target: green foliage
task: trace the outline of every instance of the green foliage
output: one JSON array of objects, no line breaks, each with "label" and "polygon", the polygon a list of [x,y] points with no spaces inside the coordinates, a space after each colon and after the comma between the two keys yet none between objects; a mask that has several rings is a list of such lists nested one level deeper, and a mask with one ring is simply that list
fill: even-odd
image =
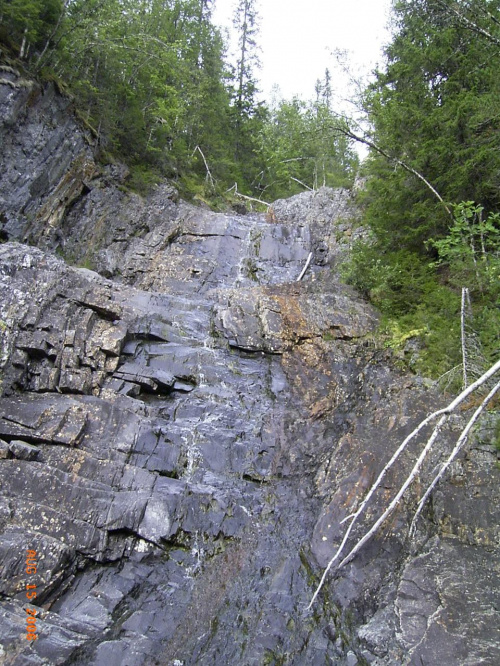
[{"label": "green foliage", "polygon": [[67,4],[52,45],[43,58],[43,66],[68,83],[83,117],[97,131],[101,149],[116,153],[128,162],[161,172],[165,176],[176,180],[187,171],[201,179],[205,177],[204,165],[192,157],[197,145],[209,156],[215,177],[226,177],[228,170],[228,157],[233,150],[227,138],[230,134],[230,95],[226,82],[227,77],[222,36],[211,22],[210,2],[206,0],[74,0]]},{"label": "green foliage", "polygon": [[75,99],[76,113],[97,138],[101,155],[112,154],[128,163],[133,171],[129,186],[144,193],[159,174],[175,181],[185,195],[222,206],[223,195],[237,182],[239,193],[270,198],[296,193],[306,186],[349,184],[357,162],[346,140],[332,129],[330,74],[318,88],[317,104],[302,107],[293,101],[272,112],[257,99],[258,39],[259,30],[256,0],[237,0],[234,23],[238,39],[238,60],[234,70],[226,64],[224,39],[211,20],[213,0],[25,0],[0,0],[0,13],[3,29],[0,41],[10,40],[19,54],[23,52],[26,63],[49,80],[61,81]]},{"label": "green foliage", "polygon": [[354,244],[350,260],[342,268],[342,273],[347,282],[353,285],[371,300],[383,313],[393,315],[403,315],[416,309],[424,297],[436,290],[437,284],[434,272],[427,262],[423,261],[418,254],[403,250],[398,250],[390,253],[384,250],[373,238],[369,243],[359,242]]},{"label": "green foliage", "polygon": [[[497,46],[479,36],[477,32],[458,23],[448,3],[440,0],[410,0],[394,3],[394,39],[386,50],[387,65],[367,92],[366,103],[374,126],[376,141],[387,153],[405,162],[424,176],[447,202],[481,201],[487,213],[500,208],[500,117],[498,113],[500,52]],[[443,206],[439,204],[421,181],[380,155],[372,154],[368,170],[372,177],[367,198],[369,222],[387,247],[403,247],[423,253],[423,243],[431,237],[438,238],[447,232],[450,219]],[[498,32],[496,21],[500,18],[498,4],[477,0],[460,7],[475,23],[479,14],[472,9],[487,9],[492,15],[489,28]]]},{"label": "green foliage", "polygon": [[281,100],[271,112],[268,121],[263,127],[259,138],[260,142],[259,153],[264,157],[265,167],[259,175],[259,185],[268,200],[289,196],[300,192],[307,188],[316,189],[323,185],[334,187],[346,187],[352,185],[358,166],[358,159],[352,148],[352,144],[339,130],[336,116],[324,102],[308,104],[294,97],[291,101]]},{"label": "green foliage", "polygon": [[453,206],[455,218],[448,234],[440,240],[430,239],[429,243],[438,251],[438,260],[434,265],[446,268],[442,278],[453,288],[468,286],[472,295],[475,328],[478,333],[484,355],[487,360],[492,362],[497,359],[500,352],[500,214],[491,212],[485,219],[483,215],[483,207],[468,201]]},{"label": "green foliage", "polygon": [[497,413],[496,416],[494,429],[493,438],[493,442],[497,449],[500,450],[500,413]]},{"label": "green foliage", "polygon": [[371,243],[359,243],[355,245],[351,257],[341,269],[344,279],[365,294],[383,314],[380,330],[381,338],[386,345],[399,352],[404,352],[409,340],[415,339],[418,353],[408,356],[411,369],[427,376],[437,378],[460,361],[460,294],[441,283],[434,268],[417,254],[402,250],[386,252],[372,239]]},{"label": "green foliage", "polygon": [[446,264],[449,268],[449,282],[456,285],[467,285],[477,293],[483,295],[488,292],[492,299],[500,297],[500,213],[490,213],[487,218],[483,219],[484,207],[469,201],[453,205],[454,213],[454,222],[446,236],[438,240],[430,239],[428,243],[437,250],[439,259],[436,265]]},{"label": "green foliage", "polygon": [[[0,15],[3,39],[16,44],[18,52],[22,58],[30,47],[38,48],[42,47],[56,25],[63,8],[63,0],[0,0]],[[23,40],[25,41],[25,49],[23,54],[21,47]]]},{"label": "green foliage", "polygon": [[257,42],[259,31],[259,18],[256,0],[238,0],[235,6],[233,24],[236,31],[238,43],[237,52],[237,61],[230,84],[231,98],[230,121],[233,140],[234,160],[235,165],[233,182],[238,182],[241,190],[251,194],[259,194],[259,187],[256,177],[261,168],[262,159],[259,154],[258,137],[262,127],[267,122],[267,108],[257,100],[258,84],[256,73],[260,66],[259,49]]},{"label": "green foliage", "polygon": [[398,351],[403,351],[409,338],[417,338],[420,349],[417,355],[411,358],[411,366],[414,371],[436,378],[461,362],[461,332],[460,328],[461,286],[468,285],[472,295],[472,322],[480,343],[482,353],[487,362],[494,362],[500,354],[500,282],[498,278],[500,263],[500,235],[498,231],[498,218],[495,213],[483,220],[481,207],[469,202],[455,205],[455,221],[448,235],[437,241],[428,241],[438,252],[438,261],[430,262],[417,253],[404,249],[388,250],[373,236],[369,242],[360,242],[355,245],[350,259],[342,267],[343,278],[367,296],[383,313],[381,332],[387,345]]},{"label": "green foliage", "polygon": [[133,165],[130,169],[130,174],[126,182],[126,187],[142,195],[147,195],[162,179],[162,175],[145,165],[137,164],[139,165]]},{"label": "green foliage", "polygon": [[[478,0],[460,4],[437,0],[403,0],[393,3],[393,40],[386,50],[386,68],[376,73],[376,80],[366,91],[365,101],[373,127],[373,142],[381,151],[372,150],[365,168],[369,183],[361,198],[365,211],[364,223],[372,230],[371,244],[358,246],[344,271],[346,279],[363,291],[384,313],[383,330],[387,344],[402,354],[410,345],[415,351],[409,355],[412,369],[436,377],[461,362],[460,307],[461,287],[468,287],[472,298],[472,321],[485,361],[494,361],[500,353],[500,116],[497,109],[500,96],[500,3]],[[417,172],[435,188],[447,205],[443,205],[411,168]]]},{"label": "green foliage", "polygon": [[260,67],[257,42],[259,18],[256,0],[238,0],[236,5],[233,23],[238,35],[238,59],[234,78],[235,82],[235,106],[239,115],[250,117],[255,107],[255,94],[257,90],[257,83],[254,70]]}]

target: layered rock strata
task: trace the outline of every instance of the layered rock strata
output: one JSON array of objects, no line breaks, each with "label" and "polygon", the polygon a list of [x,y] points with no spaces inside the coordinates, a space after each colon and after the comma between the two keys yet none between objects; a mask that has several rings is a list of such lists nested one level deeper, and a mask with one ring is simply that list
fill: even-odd
[{"label": "layered rock strata", "polygon": [[[490,415],[434,494],[412,540],[407,533],[418,498],[463,426],[467,411],[452,419],[411,492],[381,531],[340,572],[333,569],[313,609],[306,610],[322,572],[342,539],[346,523],[399,443],[444,398],[420,379],[394,370],[389,354],[373,343],[377,314],[337,278],[337,262],[358,232],[349,192],[323,190],[275,204],[268,215],[220,215],[179,202],[171,186],[162,184],[146,199],[129,192],[95,164],[88,142],[55,89],[37,90],[27,103],[28,87],[9,74],[16,87],[1,83],[4,145],[0,198],[5,242],[0,247],[0,662],[10,665],[79,665],[83,666],[323,664],[392,666],[398,664],[497,664],[500,659],[499,475]],[[351,546],[380,514],[405,479],[423,445],[415,442],[387,475],[349,541]],[[70,267],[50,252],[55,249],[100,271]],[[26,608],[34,609],[37,640],[28,640]],[[22,182],[13,180],[13,157],[24,153]],[[68,138],[71,134],[72,158],[54,172]],[[311,251],[314,259],[303,281],[295,282]],[[84,174],[73,166],[81,158],[93,166]],[[39,137],[39,149],[29,151],[29,134]],[[35,585],[36,597],[27,602],[27,584]],[[44,172],[49,180],[41,187],[32,185]],[[11,240],[35,241],[42,250]]]}]

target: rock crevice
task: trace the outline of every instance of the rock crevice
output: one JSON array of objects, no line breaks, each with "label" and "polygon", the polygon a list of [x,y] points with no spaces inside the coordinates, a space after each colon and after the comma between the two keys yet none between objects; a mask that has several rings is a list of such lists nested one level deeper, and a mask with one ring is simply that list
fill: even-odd
[{"label": "rock crevice", "polygon": [[[0,663],[10,666],[97,666],[317,664],[391,666],[429,664],[498,664],[500,660],[499,558],[499,475],[489,429],[483,428],[434,495],[419,524],[417,539],[408,542],[408,530],[418,497],[456,431],[447,430],[417,484],[382,531],[340,572],[332,571],[312,611],[306,611],[321,574],[343,537],[343,520],[353,512],[399,443],[442,397],[418,378],[404,374],[392,367],[390,354],[372,343],[378,314],[338,279],[338,265],[355,238],[363,234],[350,192],[326,188],[274,203],[267,216],[211,213],[181,202],[171,185],[161,184],[146,198],[125,190],[126,168],[96,166],[89,137],[71,113],[71,103],[52,86],[24,85],[17,72],[2,70],[0,80],[0,214],[2,242],[0,253]],[[387,476],[352,535],[352,543],[375,521],[412,467],[420,446],[415,442]],[[26,550],[36,551],[36,598],[26,601]],[[36,610],[37,641],[26,639],[26,607]],[[53,254],[55,250],[86,268],[72,268]],[[303,281],[296,282],[311,251],[314,258]]]}]

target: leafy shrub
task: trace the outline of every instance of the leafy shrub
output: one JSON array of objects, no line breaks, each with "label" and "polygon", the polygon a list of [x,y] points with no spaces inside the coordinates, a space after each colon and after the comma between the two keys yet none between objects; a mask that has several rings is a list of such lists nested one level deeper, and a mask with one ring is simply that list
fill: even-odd
[{"label": "leafy shrub", "polygon": [[454,220],[447,234],[438,239],[428,240],[427,247],[437,252],[437,261],[431,262],[423,254],[418,254],[407,249],[388,249],[388,244],[373,236],[370,242],[360,242],[354,246],[352,255],[341,269],[344,279],[364,294],[383,314],[380,333],[386,345],[401,353],[407,348],[409,339],[416,338],[418,351],[408,356],[408,363],[412,370],[436,378],[442,375],[461,362],[461,290],[463,286],[469,288],[472,295],[471,323],[485,363],[494,362],[500,353],[500,214],[490,214],[484,218],[484,208],[469,201],[453,206]]}]

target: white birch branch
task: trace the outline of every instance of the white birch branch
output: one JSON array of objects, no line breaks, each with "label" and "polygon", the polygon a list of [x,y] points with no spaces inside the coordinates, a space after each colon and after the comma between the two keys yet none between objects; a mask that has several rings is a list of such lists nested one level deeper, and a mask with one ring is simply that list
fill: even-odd
[{"label": "white birch branch", "polygon": [[313,252],[310,252],[307,259],[306,263],[302,271],[296,281],[298,282],[301,281],[305,274],[308,268],[313,256]]},{"label": "white birch branch", "polygon": [[392,162],[394,165],[402,167],[403,169],[417,177],[427,187],[443,206],[451,218],[453,219],[453,215],[450,209],[439,193],[423,175],[404,161],[396,157],[391,155],[381,147],[365,136],[361,136],[355,133],[347,126],[345,127],[337,127],[336,129],[350,138],[371,148]]},{"label": "white birch branch", "polygon": [[500,382],[498,382],[489,393],[476,410],[464,429],[461,434],[453,450],[446,461],[442,464],[440,470],[431,483],[420,501],[416,512],[410,527],[410,537],[414,534],[417,520],[428,498],[462,448],[466,441],[469,433],[475,423],[488,404],[500,388]]},{"label": "white birch branch", "polygon": [[425,457],[432,447],[437,436],[448,415],[454,411],[466,398],[491,377],[500,370],[500,360],[499,360],[475,382],[466,388],[446,407],[436,411],[424,419],[405,439],[382,470],[357,510],[345,534],[339,547],[327,566],[307,608],[311,608],[319,593],[333,564],[338,560],[357,520],[389,470],[413,438],[434,419],[441,417],[412,471],[393,501],[381,517],[369,531],[361,538],[350,552],[338,565],[338,570],[349,561],[378,529],[393,510],[417,474]]},{"label": "white birch branch", "polygon": [[448,414],[444,414],[438,422],[413,468],[398,492],[392,501],[384,512],[372,527],[356,544],[338,566],[339,569],[349,562],[368,540],[377,532],[379,528],[392,513],[408,488],[418,474],[428,454],[431,450],[440,432],[448,417]]},{"label": "white birch branch", "polygon": [[468,384],[467,369],[467,356],[466,337],[465,333],[466,307],[466,297],[468,294],[468,289],[464,287],[462,290],[461,317],[461,329],[462,351],[463,373],[463,387],[466,388]]},{"label": "white birch branch", "polygon": [[314,189],[309,187],[309,186],[298,179],[290,176],[291,180],[295,181],[296,182],[307,189],[308,190],[313,192],[315,191]]},{"label": "white birch branch", "polygon": [[272,204],[265,201],[244,195],[238,192],[237,183],[235,182],[234,186],[233,186],[226,191],[228,193],[234,190],[234,192],[235,196],[264,205],[268,207],[270,207]]},{"label": "white birch branch", "polygon": [[455,15],[458,20],[463,26],[480,35],[484,37],[491,42],[497,46],[500,46],[500,41],[497,37],[486,30],[473,21],[467,18],[463,13],[459,11],[454,7],[450,7],[448,3],[442,2],[438,3],[445,8],[445,10]]},{"label": "white birch branch", "polygon": [[238,192],[235,192],[235,195],[246,200],[252,201],[266,206],[270,207],[272,204],[265,201],[244,195]]},{"label": "white birch branch", "polygon": [[[326,577],[334,563],[338,560],[344,549],[344,547],[358,518],[364,510],[367,504],[375,492],[380,486],[382,481],[389,470],[412,439],[438,415],[442,414],[442,420],[446,420],[446,408],[430,415],[419,424],[405,439],[389,461],[382,470],[374,484],[372,485],[364,499],[355,513],[352,521],[345,533],[341,543],[336,552],[328,564],[323,574],[319,584],[307,609],[311,608],[325,581]],[[430,440],[440,425],[441,420],[434,430]],[[346,563],[346,557],[338,567]],[[352,555],[354,551],[351,551],[348,557]]]},{"label": "white birch branch", "polygon": [[206,179],[210,182],[212,189],[215,189],[215,182],[210,170],[206,159],[199,145],[197,145],[193,152],[193,157],[197,150],[198,151],[202,157],[207,173]]}]

